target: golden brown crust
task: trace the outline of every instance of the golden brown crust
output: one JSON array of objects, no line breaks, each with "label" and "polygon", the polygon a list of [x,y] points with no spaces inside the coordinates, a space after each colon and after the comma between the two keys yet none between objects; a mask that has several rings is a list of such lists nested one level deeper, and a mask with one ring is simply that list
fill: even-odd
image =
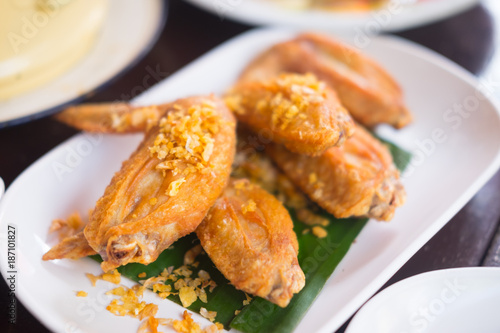
[{"label": "golden brown crust", "polygon": [[104,261],[101,266],[106,271],[130,262],[136,262],[147,264],[154,261],[161,252],[179,238],[194,231],[226,185],[230,172],[235,150],[235,119],[221,100],[213,96],[181,99],[173,103],[166,117],[148,132],[143,142],[128,160],[124,162],[120,171],[115,174],[104,194],[98,201],[89,223],[85,229],[85,235],[92,248],[101,255]]},{"label": "golden brown crust", "polygon": [[244,82],[233,87],[225,97],[226,103],[240,121],[248,125],[257,133],[262,131],[276,142],[283,144],[291,151],[303,154],[314,155],[320,154],[329,147],[341,145],[347,137],[352,135],[354,128],[354,123],[345,109],[340,103],[334,91],[327,87],[312,74],[305,75],[285,73],[266,81],[260,81]]},{"label": "golden brown crust", "polygon": [[96,254],[96,252],[91,248],[82,231],[75,235],[70,236],[65,238],[59,243],[55,246],[51,248],[48,252],[43,255],[42,259],[45,260],[64,259],[62,258],[73,259],[77,259]]},{"label": "golden brown crust", "polygon": [[154,125],[165,112],[169,108],[169,104],[141,107],[130,106],[130,104],[118,102],[117,103],[84,104],[76,106],[71,106],[55,116],[56,119],[70,126],[83,131],[101,133],[129,133],[144,132]]},{"label": "golden brown crust", "polygon": [[293,223],[287,211],[275,197],[245,179],[232,179],[222,196],[218,199],[196,231],[204,249],[218,268],[235,287],[248,293],[262,297],[282,307],[287,306],[293,295],[301,290],[305,283],[305,277],[297,261],[298,245],[296,235],[293,230]]},{"label": "golden brown crust", "polygon": [[240,82],[269,79],[283,72],[312,73],[325,82],[336,91],[341,101],[357,121],[369,127],[382,123],[387,123],[397,128],[401,128],[411,122],[412,116],[404,104],[402,92],[399,86],[391,76],[374,61],[356,50],[324,35],[309,33],[299,35],[293,40],[278,44],[272,47],[259,56],[247,66],[240,77]]},{"label": "golden brown crust", "polygon": [[390,153],[386,147],[359,125],[354,135],[345,142],[343,146],[328,149],[323,155],[313,158],[288,152],[284,147],[277,145],[270,145],[267,150],[268,154],[293,182],[300,188],[315,202],[338,218],[345,218],[353,216],[364,216],[387,221],[393,217],[395,209],[404,203],[406,195],[403,187],[399,180],[399,173],[393,163]]}]

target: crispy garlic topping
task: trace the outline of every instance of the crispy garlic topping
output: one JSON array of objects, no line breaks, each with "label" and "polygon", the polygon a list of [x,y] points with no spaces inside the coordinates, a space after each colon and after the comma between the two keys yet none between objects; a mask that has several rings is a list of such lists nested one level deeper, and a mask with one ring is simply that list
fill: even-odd
[{"label": "crispy garlic topping", "polygon": [[[208,161],[213,152],[214,144],[213,134],[218,133],[219,129],[218,123],[220,118],[215,109],[215,105],[211,102],[207,100],[200,104],[196,104],[186,109],[178,105],[173,105],[174,111],[170,112],[159,121],[160,130],[154,142],[153,146],[149,147],[151,156],[158,158],[163,161],[156,166],[156,168],[163,171],[172,170],[174,175],[181,173],[185,175],[198,171],[207,172]],[[184,178],[180,178],[170,184],[167,193],[170,196],[175,196],[184,182]]]},{"label": "crispy garlic topping", "polygon": [[[269,94],[266,99],[260,100],[256,106],[257,111],[263,114],[272,114],[272,123],[275,128],[286,129],[294,119],[298,117],[303,120],[307,118],[307,109],[313,104],[323,102],[326,98],[326,86],[324,82],[318,80],[315,75],[308,73],[304,75],[285,73],[279,76],[278,79],[269,81],[264,83],[266,89],[271,92],[275,91],[275,94]],[[246,112],[241,105],[241,96],[229,95],[225,100],[228,105],[234,112],[242,114]]]}]

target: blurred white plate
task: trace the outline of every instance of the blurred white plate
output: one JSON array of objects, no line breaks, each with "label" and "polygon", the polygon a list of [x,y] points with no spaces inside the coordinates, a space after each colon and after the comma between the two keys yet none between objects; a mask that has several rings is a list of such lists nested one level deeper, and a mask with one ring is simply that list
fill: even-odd
[{"label": "blurred white plate", "polygon": [[[362,35],[370,35],[382,31],[395,31],[422,25],[451,16],[467,9],[476,4],[480,0],[418,0],[415,4],[413,0],[392,0],[393,5],[376,10],[365,12],[349,12],[313,10],[294,10],[286,8],[272,0],[186,0],[189,2],[217,15],[222,19],[228,18],[252,25],[264,25],[293,27],[303,29],[310,29],[332,31]],[[289,0],[281,0],[285,2]]]},{"label": "blurred white plate", "polygon": [[392,285],[375,296],[365,304],[355,316],[347,329],[345,333],[440,333],[444,332],[463,333],[477,332],[486,333],[495,333],[500,332],[500,317],[497,312],[500,307],[500,268],[486,267],[476,267],[472,268],[461,268],[433,271],[414,276]]},{"label": "blurred white plate", "polygon": [[[397,211],[394,219],[389,224],[369,221],[298,327],[297,332],[331,332],[338,328],[368,299],[475,194],[493,174],[500,164],[500,116],[494,104],[476,89],[480,86],[476,79],[458,66],[428,50],[399,38],[380,37],[374,39],[363,51],[376,59],[393,74],[403,87],[409,107],[415,114],[415,123],[401,131],[381,127],[380,133],[410,150],[417,150],[408,175],[403,179],[408,195],[407,203]],[[17,296],[30,311],[51,330],[63,331],[69,326],[91,332],[135,332],[139,323],[136,319],[117,317],[105,310],[106,298],[102,293],[110,288],[101,282],[93,289],[84,273],[100,273],[100,266],[90,259],[43,262],[40,257],[49,249],[47,232],[52,219],[65,217],[75,211],[86,213],[103,193],[112,176],[141,140],[141,135],[125,136],[80,134],[63,143],[29,167],[9,188],[0,204],[0,233],[6,233],[8,223],[16,225],[18,232],[18,278]],[[147,91],[135,101],[139,104],[155,104],[194,94],[221,93],[232,84],[244,66],[259,52],[278,42],[293,37],[294,33],[285,30],[263,29],[246,33],[215,49]],[[146,300],[160,304],[158,317],[179,318],[183,308],[169,301],[163,301],[147,292]],[[464,106],[466,118],[447,112],[457,103]],[[7,265],[6,250],[0,253],[0,266],[4,275]],[[89,298],[77,298],[74,293],[79,290],[89,291]],[[0,248],[6,249],[5,238],[0,234]],[[196,321],[208,322],[196,315]]]},{"label": "blurred white plate", "polygon": [[133,0],[110,0],[107,18],[90,52],[70,70],[39,88],[4,101],[0,101],[0,128],[25,122],[45,116],[56,112],[69,104],[78,102],[118,77],[132,67],[147,53],[157,40],[166,20],[167,3],[162,0],[137,1]]},{"label": "blurred white plate", "polygon": [[2,178],[0,178],[0,199],[1,199],[5,191],[5,185]]}]

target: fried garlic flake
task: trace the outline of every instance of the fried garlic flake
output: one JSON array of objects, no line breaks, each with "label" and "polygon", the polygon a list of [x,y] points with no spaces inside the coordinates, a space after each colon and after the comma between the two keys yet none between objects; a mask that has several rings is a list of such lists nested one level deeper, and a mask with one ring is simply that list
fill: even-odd
[{"label": "fried garlic flake", "polygon": [[[184,259],[185,264],[174,270],[172,266],[164,269],[160,275],[140,282],[143,288],[148,288],[157,293],[160,298],[165,298],[173,294],[179,295],[181,302],[184,307],[188,307],[199,299],[202,303],[208,303],[208,298],[206,289],[208,288],[208,292],[212,292],[217,285],[211,278],[209,273],[203,270],[199,270],[197,275],[193,273],[192,268],[197,266],[198,262],[193,261],[202,251],[201,245],[198,244],[186,252]],[[169,280],[174,283],[166,284]]]},{"label": "fried garlic flake", "polygon": [[327,237],[328,233],[325,229],[319,226],[315,226],[312,228],[312,232],[316,237],[320,238],[324,238]]},{"label": "fried garlic flake", "polygon": [[[193,105],[188,108],[183,108],[178,105],[174,105],[172,111],[168,113],[166,117],[162,118],[159,123],[160,130],[154,142],[153,146],[149,147],[151,156],[156,157],[161,161],[156,168],[165,172],[169,170],[175,175],[180,173],[187,174],[200,171],[204,172],[206,168],[210,166],[208,162],[213,152],[214,146],[214,141],[213,134],[216,134],[219,130],[218,122],[220,117],[215,110],[215,106],[211,101],[206,101],[202,103]],[[167,191],[168,195],[173,196],[177,194],[185,178],[181,178],[171,183]]]},{"label": "fried garlic flake", "polygon": [[251,199],[249,199],[246,203],[242,205],[241,210],[242,208],[242,213],[245,214],[248,212],[252,212],[256,210],[256,202]]},{"label": "fried garlic flake", "polygon": [[200,244],[198,244],[186,252],[184,256],[184,265],[191,265],[195,262],[195,258],[202,252],[202,248]]},{"label": "fried garlic flake", "polygon": [[115,284],[119,284],[121,280],[121,276],[119,272],[116,269],[111,272],[108,272],[101,275],[102,280],[104,280]]},{"label": "fried garlic flake", "polygon": [[186,181],[184,177],[179,179],[178,179],[170,183],[168,188],[166,192],[167,195],[172,196],[176,196],[179,191],[182,184]]},{"label": "fried garlic flake", "polygon": [[154,316],[158,310],[158,306],[154,304],[138,300],[142,296],[141,292],[138,296],[137,290],[131,289],[123,286],[114,289],[106,293],[121,297],[118,299],[113,299],[110,303],[106,308],[110,312],[118,316],[123,316],[127,315],[132,317],[141,319],[150,316]]},{"label": "fried garlic flake", "polygon": [[100,276],[96,276],[90,273],[86,273],[87,278],[89,279],[93,287],[95,287],[97,280],[101,279],[100,278]]},{"label": "fried garlic flake", "polygon": [[215,311],[208,311],[206,308],[202,307],[200,309],[200,315],[209,320],[212,322],[214,322],[217,315],[217,312]]},{"label": "fried garlic flake", "polygon": [[188,307],[197,300],[197,296],[195,290],[195,288],[187,286],[179,288],[179,297],[183,306],[187,308]]},{"label": "fried garlic flake", "polygon": [[214,333],[219,332],[223,329],[223,325],[219,323],[216,323],[202,330],[199,324],[194,321],[191,316],[187,311],[184,311],[183,316],[183,320],[175,320],[171,321],[171,325],[177,332],[182,333]]},{"label": "fried garlic flake", "polygon": [[304,75],[294,74],[283,74],[279,76],[277,80],[274,80],[268,83],[270,90],[283,91],[284,93],[278,93],[268,100],[263,100],[257,105],[257,109],[262,112],[272,112],[272,122],[273,126],[283,129],[287,128],[290,123],[297,117],[304,118],[306,109],[313,103],[318,103],[323,101],[326,95],[325,84],[317,79],[313,74],[308,73]]},{"label": "fried garlic flake", "polygon": [[142,322],[137,332],[140,333],[158,333],[158,330],[159,320],[153,316],[151,316]]},{"label": "fried garlic flake", "polygon": [[119,284],[121,280],[121,276],[119,272],[115,269],[113,271],[101,274],[102,275],[97,276],[90,273],[86,273],[87,278],[89,279],[93,287],[94,285],[95,287],[97,280],[102,280],[110,282],[115,284]]},{"label": "fried garlic flake", "polygon": [[251,297],[246,293],[245,292],[246,300],[243,301],[243,305],[245,305],[245,306],[249,304],[250,304],[250,303],[252,299],[252,297]]},{"label": "fried garlic flake", "polygon": [[308,225],[320,225],[324,227],[328,226],[330,222],[329,221],[329,220],[321,216],[316,214],[309,209],[305,208],[304,208],[297,210],[297,218],[302,222]]}]

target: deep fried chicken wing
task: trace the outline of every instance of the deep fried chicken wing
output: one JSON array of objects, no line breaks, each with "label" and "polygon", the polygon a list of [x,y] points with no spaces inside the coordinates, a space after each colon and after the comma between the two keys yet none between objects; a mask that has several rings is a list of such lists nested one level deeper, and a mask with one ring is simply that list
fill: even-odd
[{"label": "deep fried chicken wing", "polygon": [[153,262],[161,252],[179,238],[194,231],[227,184],[234,156],[235,144],[235,119],[222,101],[214,96],[206,97],[202,96],[176,100],[157,125],[147,132],[144,140],[128,160],[123,163],[121,170],[117,172],[106,189],[104,195],[98,201],[84,233],[91,247],[100,254],[104,261],[101,265],[104,271],[132,262],[147,264]]},{"label": "deep fried chicken wing", "polygon": [[387,123],[397,128],[401,128],[411,122],[412,116],[404,104],[402,91],[397,83],[387,72],[371,59],[352,48],[323,35],[310,33],[300,35],[293,40],[278,44],[263,53],[247,66],[240,78],[240,82],[250,82],[258,80],[267,80],[283,72],[312,73],[336,91],[342,103],[356,120],[362,124],[369,127],[382,123]]},{"label": "deep fried chicken wing", "polygon": [[48,252],[43,255],[42,259],[45,260],[64,259],[62,258],[73,259],[77,259],[96,254],[96,253],[88,243],[88,242],[84,235],[83,230],[81,232],[75,235],[69,236],[65,238],[59,243],[55,246],[51,248]]},{"label": "deep fried chicken wing", "polygon": [[42,258],[44,260],[50,260],[67,258],[70,259],[77,259],[96,254],[96,253],[90,246],[83,233],[83,230],[88,222],[83,220],[78,212],[75,212],[65,219],[57,219],[53,220],[50,228],[49,229],[49,233],[56,233],[60,242],[49,250]]},{"label": "deep fried chicken wing", "polygon": [[270,145],[266,151],[275,162],[296,185],[300,188],[315,202],[338,218],[345,218],[353,216],[364,216],[387,221],[392,218],[396,207],[400,206],[404,203],[406,196],[404,189],[399,179],[399,172],[393,163],[392,157],[388,149],[368,132],[359,125],[354,135],[346,141],[342,147],[329,148],[322,156],[312,158],[307,156],[295,154],[278,145]]},{"label": "deep fried chicken wing", "polygon": [[301,75],[286,73],[266,81],[244,82],[233,87],[225,97],[226,103],[234,113],[238,120],[248,125],[256,132],[264,130],[266,135],[270,135],[273,141],[283,144],[290,150],[299,153],[311,155],[318,155],[329,147],[341,145],[346,138],[352,135],[354,127],[354,123],[345,109],[340,103],[334,91],[321,82],[312,74]]},{"label": "deep fried chicken wing", "polygon": [[298,245],[296,235],[293,230],[293,223],[287,211],[276,198],[256,185],[250,183],[245,179],[232,179],[222,196],[218,199],[196,231],[198,237],[204,249],[218,268],[235,287],[248,293],[262,297],[282,307],[287,306],[293,295],[301,290],[305,283],[305,277],[297,261]]},{"label": "deep fried chicken wing", "polygon": [[151,127],[156,124],[159,119],[169,108],[171,104],[138,107],[125,103],[117,103],[84,104],[76,106],[71,106],[55,116],[56,119],[68,125],[83,131],[102,133],[127,133],[144,132]]}]

